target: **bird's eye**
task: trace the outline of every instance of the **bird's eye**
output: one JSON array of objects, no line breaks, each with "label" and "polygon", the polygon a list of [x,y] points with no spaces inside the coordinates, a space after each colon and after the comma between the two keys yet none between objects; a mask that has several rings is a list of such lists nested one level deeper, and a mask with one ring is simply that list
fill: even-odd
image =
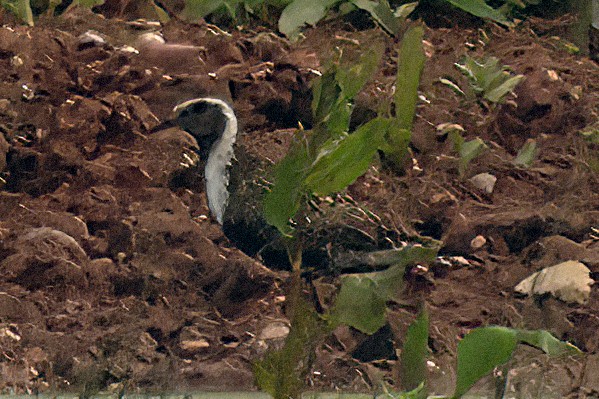
[{"label": "bird's eye", "polygon": [[183,117],[184,118],[189,116],[189,111],[186,107],[186,109],[182,110],[179,115],[179,117]]}]

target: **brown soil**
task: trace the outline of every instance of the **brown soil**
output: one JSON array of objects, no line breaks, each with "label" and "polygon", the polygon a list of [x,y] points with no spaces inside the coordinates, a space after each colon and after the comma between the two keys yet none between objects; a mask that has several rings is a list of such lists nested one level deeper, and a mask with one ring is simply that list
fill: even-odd
[{"label": "brown soil", "polygon": [[[357,53],[375,40],[385,43],[388,53],[375,79],[356,100],[356,118],[366,118],[391,98],[397,42],[376,29],[357,31],[348,26],[327,25],[307,30],[305,39],[295,45],[266,30],[224,32],[207,24],[191,25],[173,21],[161,27],[167,46],[139,36],[152,25],[133,24],[75,9],[55,18],[42,20],[33,28],[14,25],[0,27],[0,171],[5,182],[0,194],[0,386],[3,393],[20,392],[120,390],[165,391],[198,389],[255,390],[251,364],[270,348],[280,347],[288,330],[284,309],[288,273],[265,267],[259,257],[249,257],[228,240],[209,214],[198,167],[185,172],[182,162],[195,154],[196,140],[177,128],[161,129],[177,102],[209,94],[232,102],[244,131],[239,148],[265,164],[281,158],[296,123],[310,124],[310,81],[335,46]],[[591,230],[599,225],[598,147],[585,142],[577,132],[598,119],[599,67],[586,57],[570,55],[553,40],[550,22],[531,19],[510,32],[487,24],[480,29],[459,27],[426,29],[427,61],[420,89],[427,101],[419,104],[412,146],[417,166],[400,177],[376,165],[346,191],[356,202],[379,216],[387,231],[399,237],[431,236],[444,242],[442,253],[453,266],[425,265],[410,275],[405,302],[392,305],[388,326],[371,338],[342,327],[320,347],[308,382],[314,389],[373,391],[384,381],[397,383],[396,358],[390,340],[399,345],[414,316],[416,299],[425,298],[431,311],[431,388],[438,393],[450,393],[455,376],[454,365],[458,337],[475,327],[493,324],[528,329],[546,329],[582,348],[585,356],[561,361],[547,359],[531,351],[522,351],[510,377],[521,394],[590,397],[599,396],[599,293],[595,286],[585,306],[515,296],[513,288],[534,271],[567,260],[582,260],[596,277],[599,272],[599,245]],[[457,95],[438,78],[449,77],[465,88],[468,82],[453,65],[466,54],[494,56],[526,78],[506,104],[491,108]],[[449,122],[464,126],[467,138],[482,137],[490,146],[489,152],[471,162],[463,179],[459,176],[450,141],[437,136],[436,125]],[[520,147],[533,137],[540,147],[539,157],[529,169],[514,167],[511,161]],[[477,189],[468,178],[484,171],[498,177],[492,195]],[[106,43],[92,43],[80,35],[91,29],[100,32]],[[477,236],[485,237],[485,245],[475,249],[470,243]]]}]

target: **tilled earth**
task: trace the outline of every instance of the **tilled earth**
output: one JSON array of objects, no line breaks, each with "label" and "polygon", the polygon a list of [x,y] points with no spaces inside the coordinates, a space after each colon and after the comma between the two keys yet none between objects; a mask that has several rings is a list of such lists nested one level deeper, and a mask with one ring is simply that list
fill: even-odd
[{"label": "tilled earth", "polygon": [[[298,122],[310,127],[310,82],[336,47],[358,53],[376,41],[387,46],[385,59],[371,84],[357,97],[354,125],[366,120],[392,98],[397,42],[377,29],[359,31],[338,22],[307,30],[305,39],[294,44],[264,29],[225,32],[214,26],[173,21],[161,26],[141,21],[130,23],[75,9],[55,18],[42,20],[33,28],[7,24],[0,28],[0,173],[5,182],[0,193],[0,381],[1,392],[98,391],[251,390],[255,388],[251,364],[269,349],[280,347],[289,329],[284,310],[288,272],[280,265],[243,254],[208,213],[200,168],[192,166],[198,145],[190,135],[166,124],[176,103],[200,96],[214,96],[231,102],[243,128],[238,149],[266,166],[282,157]],[[599,244],[591,228],[599,226],[598,148],[577,133],[598,120],[599,67],[587,58],[568,54],[557,38],[559,23],[532,19],[510,32],[490,25],[427,29],[425,37],[426,62],[412,145],[415,164],[401,177],[376,164],[335,202],[350,200],[377,215],[384,230],[402,238],[428,236],[443,240],[442,254],[453,262],[421,266],[409,274],[404,301],[389,308],[389,325],[372,337],[341,327],[320,346],[308,383],[316,389],[359,391],[378,390],[382,381],[397,382],[396,357],[390,341],[399,346],[415,314],[417,300],[425,299],[431,311],[431,388],[440,393],[451,393],[457,340],[472,328],[491,324],[530,329],[544,328],[582,348],[585,356],[552,361],[529,349],[519,352],[510,377],[517,396],[598,397],[599,388],[599,293],[594,285],[588,303],[574,306],[549,297],[542,301],[515,296],[514,285],[535,271],[570,259],[586,263],[595,278],[599,272]],[[465,55],[494,56],[526,78],[506,103],[493,108],[456,94],[438,78],[450,78],[465,88],[468,82],[453,65]],[[482,137],[490,149],[470,164],[464,177],[460,177],[450,141],[439,135],[436,127],[443,123],[461,124],[467,138]],[[515,167],[511,161],[527,139],[535,139],[541,150],[531,168]],[[478,189],[467,178],[486,171],[498,179],[492,194]],[[160,29],[167,44],[146,33]]]}]

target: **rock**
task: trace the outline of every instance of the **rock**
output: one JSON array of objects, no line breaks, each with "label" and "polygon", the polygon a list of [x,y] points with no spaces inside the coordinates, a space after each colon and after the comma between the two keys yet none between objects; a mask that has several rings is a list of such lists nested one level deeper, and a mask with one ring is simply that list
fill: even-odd
[{"label": "rock", "polygon": [[471,248],[475,249],[479,249],[483,247],[486,243],[487,241],[485,237],[481,235],[477,235],[474,239],[473,238],[470,244]]},{"label": "rock", "polygon": [[269,324],[263,328],[259,335],[259,339],[265,340],[280,339],[286,338],[290,330],[288,324],[284,322],[280,321],[276,321]]},{"label": "rock", "polygon": [[497,178],[489,173],[481,173],[472,177],[470,180],[476,187],[487,194],[492,194]]},{"label": "rock", "polygon": [[527,295],[542,295],[548,293],[565,302],[570,302],[583,304],[588,300],[594,280],[589,277],[590,270],[582,263],[575,261],[567,261],[551,267],[546,268],[533,274],[522,281],[515,288],[516,292]]}]

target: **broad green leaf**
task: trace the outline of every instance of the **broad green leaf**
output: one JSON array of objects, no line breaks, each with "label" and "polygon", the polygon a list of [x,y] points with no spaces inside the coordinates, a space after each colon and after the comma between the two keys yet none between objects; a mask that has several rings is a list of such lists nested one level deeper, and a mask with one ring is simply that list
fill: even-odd
[{"label": "broad green leaf", "polygon": [[489,373],[496,367],[505,363],[509,360],[518,343],[517,334],[515,330],[503,327],[485,327],[475,329],[471,331],[458,343],[457,379],[455,392],[453,398],[459,398],[464,394],[480,379]]},{"label": "broad green leaf", "polygon": [[224,0],[223,2],[224,8],[227,12],[229,16],[235,20],[238,16],[238,10],[240,10],[239,5],[243,3],[242,0]]},{"label": "broad green leaf", "polygon": [[401,129],[411,130],[413,121],[415,114],[418,97],[418,89],[421,74],[426,59],[422,45],[424,30],[422,26],[416,26],[411,28],[405,33],[400,47],[398,59],[398,66],[395,91],[395,104],[396,118]]},{"label": "broad green leaf", "polygon": [[463,176],[469,163],[487,149],[488,147],[483,140],[478,137],[470,141],[466,142],[464,138],[460,135],[464,128],[458,125],[449,125],[445,126],[441,125],[448,130],[448,134],[454,145],[454,150],[459,154],[459,172],[460,176]]},{"label": "broad green leaf", "polygon": [[382,145],[380,149],[384,152],[386,157],[390,160],[395,169],[399,171],[403,169],[403,163],[409,150],[408,146],[411,140],[411,130],[399,128],[397,120],[394,119],[387,133],[386,140]]},{"label": "broad green leaf", "polygon": [[420,25],[411,28],[405,33],[399,50],[398,67],[395,91],[395,125],[388,132],[386,145],[383,151],[393,166],[398,170],[402,169],[404,160],[408,151],[408,145],[411,139],[411,129],[416,110],[420,77],[426,59],[422,46],[422,41],[424,30]]},{"label": "broad green leaf", "polygon": [[225,0],[185,0],[185,6],[182,12],[182,15],[191,20],[196,20],[204,17],[214,12],[221,7],[225,5]]},{"label": "broad green leaf", "polygon": [[274,182],[272,188],[266,195],[264,201],[264,214],[267,222],[275,227],[284,235],[289,235],[292,231],[289,222],[299,209],[301,198],[304,193],[304,181],[311,161],[305,144],[306,132],[299,131],[297,140],[292,146],[285,158],[277,164],[274,173]]},{"label": "broad green leaf", "polygon": [[401,5],[395,10],[394,15],[398,18],[402,19],[406,19],[416,8],[418,4],[418,2],[412,2],[410,3],[406,3]]},{"label": "broad green leaf", "polygon": [[380,43],[376,43],[366,50],[360,58],[358,62],[348,67],[340,67],[336,72],[336,79],[341,90],[341,93],[347,100],[355,97],[376,72],[378,66],[381,60],[384,49]]},{"label": "broad green leaf", "polygon": [[336,66],[332,65],[329,70],[313,82],[312,90],[313,94],[312,106],[312,110],[315,125],[322,123],[326,120],[339,100],[341,93],[341,89],[337,83],[335,74],[336,72]]},{"label": "broad green leaf", "polygon": [[[336,305],[331,318],[334,324],[345,324],[353,327],[367,334],[372,334],[379,330],[385,323],[385,319],[386,299],[379,294],[381,288],[372,275],[348,275],[342,278],[342,286],[340,291],[336,300]],[[400,274],[398,269],[398,275],[396,279],[398,285],[402,281],[403,271],[403,267]]]},{"label": "broad green leaf", "polygon": [[570,355],[575,355],[583,353],[577,347],[567,342],[559,340],[547,331],[543,330],[530,331],[526,330],[516,330],[518,340],[523,343],[533,346],[541,350],[545,353],[551,356]]},{"label": "broad green leaf", "polygon": [[457,128],[451,128],[448,130],[448,134],[450,138],[452,141],[454,149],[458,154],[461,154],[462,148],[464,144],[465,141],[461,134],[464,130],[464,128],[460,129],[456,127]]},{"label": "broad green leaf", "polygon": [[501,12],[493,8],[486,4],[484,0],[446,0],[451,4],[475,16],[482,18],[489,19],[501,24],[509,27],[513,26],[513,23],[507,19],[507,17]]},{"label": "broad green leaf", "polygon": [[459,151],[460,160],[459,161],[459,171],[460,175],[464,175],[467,167],[470,162],[484,152],[488,147],[483,140],[478,137],[468,142],[463,142]]},{"label": "broad green leaf", "polygon": [[350,0],[355,6],[368,12],[385,31],[392,35],[398,35],[400,28],[399,19],[396,17],[387,0],[380,0],[376,1],[366,0]]},{"label": "broad green leaf", "polygon": [[493,88],[486,93],[485,92],[484,98],[494,103],[500,103],[507,94],[511,93],[520,82],[524,79],[524,75],[519,75],[511,77],[508,73],[505,80],[499,85]]},{"label": "broad green leaf", "polygon": [[305,25],[314,25],[322,19],[326,14],[328,10],[340,0],[295,0],[283,10],[278,23],[279,31],[290,38],[294,38]]},{"label": "broad green leaf", "polygon": [[315,193],[321,195],[327,195],[344,189],[352,183],[367,170],[382,141],[390,123],[390,119],[376,118],[358,128],[354,133],[344,136],[340,139],[334,141],[323,149],[319,155],[306,180],[306,186]]},{"label": "broad green leaf", "polygon": [[531,166],[535,159],[538,153],[538,150],[535,139],[528,139],[519,151],[515,159],[514,160],[514,164],[525,167]]},{"label": "broad green leaf", "polygon": [[415,389],[424,382],[427,376],[427,369],[426,364],[428,353],[429,321],[428,309],[424,306],[417,318],[408,329],[400,357],[400,380],[402,389],[408,390]]},{"label": "broad green leaf", "polygon": [[569,355],[574,355],[582,353],[579,349],[569,343],[559,340],[546,331],[542,330],[531,331],[525,330],[518,330],[505,327],[493,326],[474,329],[458,343],[458,360],[456,390],[452,398],[459,398],[463,395],[481,378],[490,373],[493,369],[506,363],[511,357],[518,343],[524,343],[542,350],[550,356]]},{"label": "broad green leaf", "polygon": [[[334,307],[330,315],[330,319],[333,325],[344,324],[351,326],[367,334],[373,334],[385,324],[386,301],[393,299],[403,285],[403,276],[407,265],[418,262],[432,262],[437,254],[437,248],[414,246],[391,252],[381,251],[372,253],[373,258],[370,264],[385,263],[394,265],[383,271],[358,274],[347,274],[342,279],[342,286]],[[381,257],[385,259],[376,259]]]},{"label": "broad green leaf", "polygon": [[21,21],[29,26],[34,26],[33,16],[29,0],[7,0],[2,2],[2,6],[17,16]]},{"label": "broad green leaf", "polygon": [[353,104],[342,96],[332,108],[331,111],[325,119],[325,123],[328,139],[338,139],[348,132],[350,124],[351,116],[353,109]]}]

